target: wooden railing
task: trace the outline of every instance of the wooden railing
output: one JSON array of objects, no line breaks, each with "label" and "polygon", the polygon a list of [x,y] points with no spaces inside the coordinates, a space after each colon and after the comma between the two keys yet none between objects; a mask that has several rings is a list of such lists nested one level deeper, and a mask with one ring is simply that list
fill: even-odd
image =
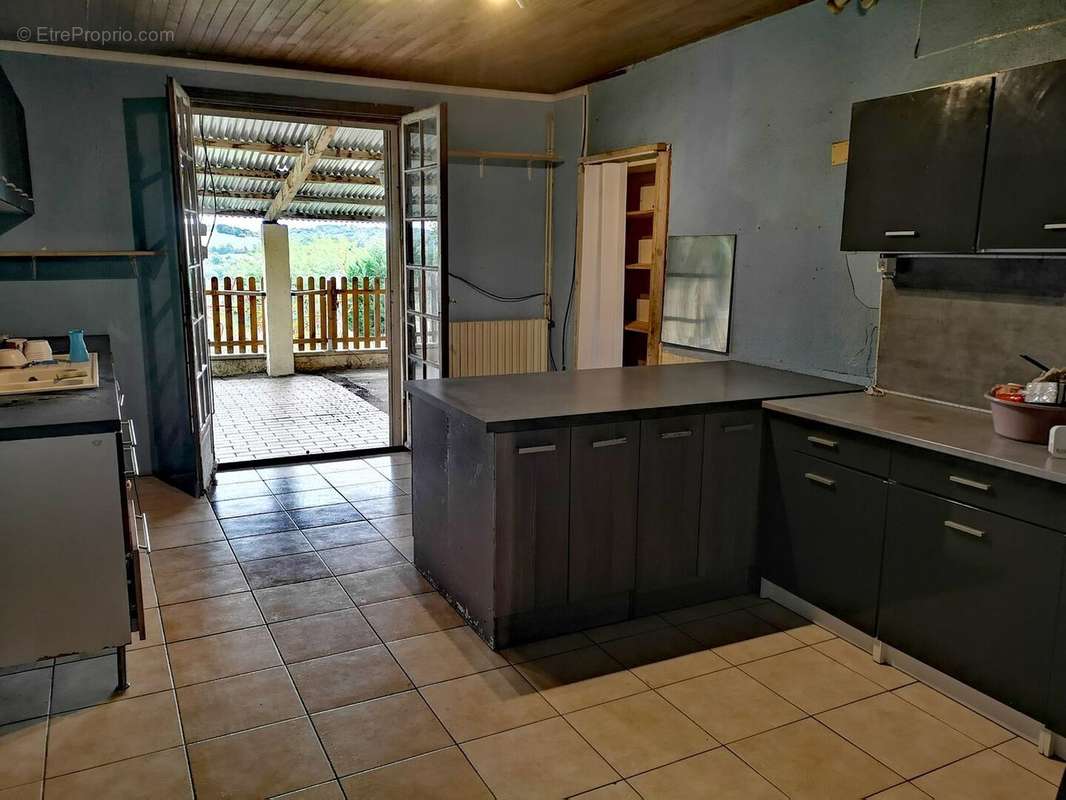
[{"label": "wooden railing", "polygon": [[[291,291],[293,318],[293,345],[296,352],[318,352],[381,349],[386,347],[386,291],[380,278],[321,277],[295,278],[295,287]],[[253,355],[265,353],[265,319],[263,309],[265,295],[254,277],[212,277],[206,291],[211,355]]]},{"label": "wooden railing", "polygon": [[292,292],[294,321],[294,344],[297,352],[310,351],[377,349],[385,347],[386,293],[379,278],[361,278],[334,277],[321,277],[295,278],[295,288]]}]

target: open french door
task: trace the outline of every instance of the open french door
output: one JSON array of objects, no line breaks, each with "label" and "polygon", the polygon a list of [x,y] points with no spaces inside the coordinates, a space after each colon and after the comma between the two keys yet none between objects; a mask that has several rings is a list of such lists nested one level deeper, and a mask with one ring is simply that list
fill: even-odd
[{"label": "open french door", "polygon": [[442,104],[404,116],[401,121],[400,147],[404,300],[403,307],[405,354],[404,371],[405,381],[447,377],[448,369],[447,157],[446,104]]},{"label": "open french door", "polygon": [[190,97],[173,78],[168,78],[167,84],[171,129],[171,144],[178,241],[178,264],[186,347],[186,359],[190,420],[197,448],[196,495],[212,483],[216,466],[213,437],[213,422],[214,408],[211,381],[203,271],[203,262],[206,256],[201,241],[201,230],[195,168],[195,148],[194,117]]}]

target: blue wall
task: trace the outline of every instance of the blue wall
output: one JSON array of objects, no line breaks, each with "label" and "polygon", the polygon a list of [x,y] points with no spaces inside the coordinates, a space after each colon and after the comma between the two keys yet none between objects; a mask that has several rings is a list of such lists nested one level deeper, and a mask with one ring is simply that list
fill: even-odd
[{"label": "blue wall", "polygon": [[[862,15],[854,2],[838,17],[828,13],[823,2],[816,2],[658,57],[591,88],[590,153],[660,140],[673,144],[670,235],[737,233],[732,350],[736,358],[818,374],[865,377],[872,365],[880,293],[875,258],[869,254],[844,255],[839,249],[845,167],[830,167],[830,143],[848,137],[851,103],[993,71],[1066,57],[1066,22],[960,46],[977,34],[988,37],[1011,29],[1021,4],[982,0],[972,6],[983,18],[975,23],[969,2],[928,0],[925,27],[921,29],[921,0],[891,0]],[[953,46],[914,58],[919,33],[922,41],[947,42]],[[1028,0],[1046,19],[1055,2]],[[848,275],[849,261],[856,287],[855,296]]]}]

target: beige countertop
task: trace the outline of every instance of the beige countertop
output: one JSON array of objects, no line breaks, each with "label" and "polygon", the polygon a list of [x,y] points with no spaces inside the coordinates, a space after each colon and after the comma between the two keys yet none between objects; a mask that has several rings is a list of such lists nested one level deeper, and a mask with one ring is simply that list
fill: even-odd
[{"label": "beige countertop", "polygon": [[1036,477],[1066,484],[1066,459],[1057,459],[1050,456],[1046,445],[1021,443],[999,436],[993,430],[990,414],[896,395],[877,396],[861,393],[850,393],[765,401],[762,406],[771,411],[787,414],[994,466]]}]

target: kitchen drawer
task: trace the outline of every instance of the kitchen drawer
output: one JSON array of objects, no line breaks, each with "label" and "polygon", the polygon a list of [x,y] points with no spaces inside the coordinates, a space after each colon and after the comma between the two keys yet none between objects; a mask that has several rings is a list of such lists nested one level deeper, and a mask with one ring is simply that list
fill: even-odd
[{"label": "kitchen drawer", "polygon": [[957,501],[966,503],[1060,531],[1066,531],[1066,488],[1059,484],[1000,469],[972,461],[954,458],[914,448],[899,447],[892,455],[891,477],[897,482]]},{"label": "kitchen drawer", "polygon": [[774,450],[792,450],[879,476],[889,476],[890,449],[888,445],[876,439],[841,429],[791,417],[773,416],[770,421]]},{"label": "kitchen drawer", "polygon": [[1044,719],[1060,580],[1066,538],[1057,532],[898,485],[890,488],[877,636],[888,644],[1037,719]]}]

